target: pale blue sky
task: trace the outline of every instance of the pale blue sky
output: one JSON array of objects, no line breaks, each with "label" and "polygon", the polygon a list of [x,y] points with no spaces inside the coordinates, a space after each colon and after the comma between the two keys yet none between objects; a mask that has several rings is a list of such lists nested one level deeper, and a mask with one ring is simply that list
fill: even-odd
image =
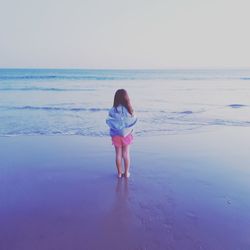
[{"label": "pale blue sky", "polygon": [[249,30],[250,18],[250,0],[114,0],[0,0],[0,28],[1,32],[0,47],[0,67],[4,67],[83,68],[158,68],[223,67],[250,67],[250,34]]}]

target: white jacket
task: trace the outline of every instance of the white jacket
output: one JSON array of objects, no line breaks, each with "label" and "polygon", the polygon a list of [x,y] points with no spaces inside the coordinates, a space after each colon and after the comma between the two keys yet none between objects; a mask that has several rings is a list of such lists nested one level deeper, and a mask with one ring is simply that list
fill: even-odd
[{"label": "white jacket", "polygon": [[125,107],[121,105],[120,104],[117,108],[113,107],[111,108],[109,112],[109,116],[106,120],[106,122],[110,128],[110,135],[113,136],[117,135],[121,136],[125,136],[124,137],[133,132],[137,119],[135,115],[131,115]]}]

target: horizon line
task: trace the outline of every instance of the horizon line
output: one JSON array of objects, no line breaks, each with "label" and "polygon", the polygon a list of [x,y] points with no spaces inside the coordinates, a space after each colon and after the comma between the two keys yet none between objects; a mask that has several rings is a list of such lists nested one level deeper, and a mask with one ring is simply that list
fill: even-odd
[{"label": "horizon line", "polygon": [[177,67],[157,68],[93,68],[73,67],[26,67],[0,67],[0,70],[5,70],[18,69],[23,70],[21,69],[40,70],[91,70],[101,70],[106,71],[104,70],[111,71],[109,70],[116,71],[114,70],[120,71],[118,70],[125,71],[146,71],[153,70],[157,71],[172,70],[250,70],[250,67],[220,67],[214,66],[216,67]]}]

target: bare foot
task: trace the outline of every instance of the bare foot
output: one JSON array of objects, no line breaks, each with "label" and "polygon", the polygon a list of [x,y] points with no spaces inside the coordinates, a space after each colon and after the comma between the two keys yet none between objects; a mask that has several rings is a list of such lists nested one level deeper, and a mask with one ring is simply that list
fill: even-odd
[{"label": "bare foot", "polygon": [[125,173],[125,177],[128,178],[130,177],[130,172],[126,172],[128,173]]}]

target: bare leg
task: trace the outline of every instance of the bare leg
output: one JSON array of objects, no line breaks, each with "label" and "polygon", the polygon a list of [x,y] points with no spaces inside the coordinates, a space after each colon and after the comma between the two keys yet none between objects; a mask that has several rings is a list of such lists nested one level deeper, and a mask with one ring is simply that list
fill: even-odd
[{"label": "bare leg", "polygon": [[116,155],[116,165],[118,173],[118,177],[121,177],[122,173],[122,147],[115,147]]},{"label": "bare leg", "polygon": [[129,171],[130,167],[130,156],[129,145],[125,145],[127,146],[123,146],[122,149],[122,157],[124,161],[125,171],[125,177],[129,177],[130,175]]}]

